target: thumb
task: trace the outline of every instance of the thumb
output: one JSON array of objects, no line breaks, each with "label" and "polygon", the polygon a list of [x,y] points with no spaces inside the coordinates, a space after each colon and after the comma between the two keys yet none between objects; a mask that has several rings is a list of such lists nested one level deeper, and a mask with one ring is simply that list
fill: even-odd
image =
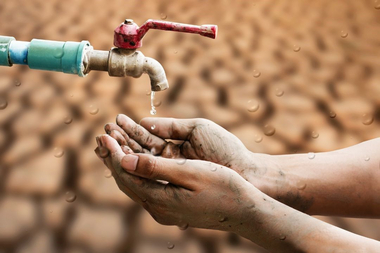
[{"label": "thumb", "polygon": [[163,180],[178,186],[191,190],[195,190],[195,187],[201,176],[201,171],[200,167],[204,167],[196,164],[196,162],[202,163],[202,161],[189,160],[179,159],[168,159],[166,158],[153,156],[149,154],[128,154],[123,157],[121,161],[121,167],[126,171],[134,175],[149,179],[158,180]]}]

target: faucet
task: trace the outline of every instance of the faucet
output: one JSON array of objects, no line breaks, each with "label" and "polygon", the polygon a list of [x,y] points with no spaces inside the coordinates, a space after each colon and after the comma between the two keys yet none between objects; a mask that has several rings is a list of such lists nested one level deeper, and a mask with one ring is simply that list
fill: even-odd
[{"label": "faucet", "polygon": [[76,74],[82,77],[86,76],[91,71],[107,71],[110,76],[122,77],[127,76],[138,78],[144,73],[149,74],[151,85],[151,91],[161,91],[167,89],[169,86],[164,69],[160,63],[154,59],[145,56],[138,50],[142,45],[142,39],[149,29],[155,29],[198,34],[207,37],[215,39],[217,35],[217,25],[206,25],[198,26],[172,22],[148,19],[140,28],[131,19],[127,19],[114,30],[114,48],[108,51],[94,50],[89,41],[75,42],[69,41],[65,42],[34,39],[30,42],[18,41],[15,38],[6,36],[0,36],[0,66],[11,66],[15,64],[27,65],[32,69],[36,69],[62,72],[70,74]]}]

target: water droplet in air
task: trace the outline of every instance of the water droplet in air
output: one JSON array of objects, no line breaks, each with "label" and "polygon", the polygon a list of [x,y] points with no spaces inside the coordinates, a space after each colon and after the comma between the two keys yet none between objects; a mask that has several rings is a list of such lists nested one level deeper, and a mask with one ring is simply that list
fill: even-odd
[{"label": "water droplet in air", "polygon": [[89,107],[89,112],[91,115],[95,115],[99,112],[99,108],[95,107],[97,106],[91,105]]},{"label": "water droplet in air", "polygon": [[0,110],[2,110],[6,108],[8,104],[8,103],[4,98],[0,98]]},{"label": "water droplet in air", "polygon": [[378,0],[376,0],[375,3],[374,8],[378,10],[380,10],[380,1]]},{"label": "water droplet in air", "polygon": [[155,103],[154,101],[154,106],[157,107],[161,106],[162,102],[163,101],[156,101]]},{"label": "water droplet in air", "polygon": [[310,159],[314,159],[315,157],[315,153],[311,152],[308,153],[308,158]]},{"label": "water droplet in air", "polygon": [[104,176],[107,178],[111,178],[112,176],[112,171],[108,169],[105,169],[104,172]]},{"label": "water droplet in air", "polygon": [[217,171],[217,167],[212,167],[211,170],[213,172]]},{"label": "water droplet in air", "polygon": [[373,115],[365,113],[365,114],[362,115],[362,123],[365,125],[371,125],[373,123],[374,119]]},{"label": "water droplet in air", "polygon": [[56,147],[55,149],[54,147],[54,156],[58,158],[62,157],[64,154],[64,150],[60,148]]},{"label": "water droplet in air", "polygon": [[14,83],[16,87],[17,85],[17,87],[21,85],[21,81],[19,80],[15,80]]},{"label": "water droplet in air", "polygon": [[70,97],[73,97],[75,95],[71,94],[70,93]]},{"label": "water droplet in air", "polygon": [[254,100],[249,100],[247,104],[248,104],[247,106],[247,110],[250,112],[256,112],[259,108],[260,106],[258,101]]},{"label": "water droplet in air", "polygon": [[335,118],[336,117],[336,113],[334,111],[330,111],[329,114],[330,118]]},{"label": "water droplet in air", "polygon": [[167,248],[169,249],[173,249],[175,246],[173,243],[169,242],[167,244]]},{"label": "water droplet in air", "polygon": [[65,116],[64,118],[64,122],[65,124],[69,124],[72,123],[72,118],[68,116]]},{"label": "water droplet in air", "polygon": [[145,95],[150,96],[151,95],[151,91],[149,91],[145,93],[147,94]]},{"label": "water droplet in air", "polygon": [[165,13],[161,13],[160,16],[162,20],[166,20],[167,19],[167,15]]},{"label": "water droplet in air", "polygon": [[109,155],[109,150],[107,148],[103,147],[99,147],[99,151],[97,152],[99,152],[99,156],[102,158],[107,158]]},{"label": "water droplet in air", "polygon": [[263,137],[259,134],[255,134],[254,139],[256,143],[260,143],[263,139]]},{"label": "water droplet in air", "polygon": [[286,236],[285,235],[281,235],[280,238],[280,240],[285,240],[286,238]]},{"label": "water droplet in air", "polygon": [[281,97],[284,93],[284,91],[278,88],[276,88],[275,91],[275,95],[279,97]]},{"label": "water droplet in air", "polygon": [[293,51],[295,52],[299,52],[301,49],[301,47],[297,45],[293,45]]},{"label": "water droplet in air", "polygon": [[189,224],[185,223],[181,224],[177,227],[181,230],[186,230],[189,226]]},{"label": "water droplet in air", "polygon": [[179,52],[176,50],[175,49],[174,54],[177,54]]},{"label": "water droplet in air", "polygon": [[151,130],[153,130],[157,127],[154,125],[153,125],[151,126]]},{"label": "water droplet in air", "polygon": [[342,38],[346,38],[348,36],[348,32],[347,32],[343,30],[341,32],[341,36]]},{"label": "water droplet in air", "polygon": [[256,70],[253,70],[253,76],[256,78],[260,77],[261,74],[262,73]]},{"label": "water droplet in air", "polygon": [[369,161],[370,159],[370,157],[366,157],[365,160],[365,161]]},{"label": "water droplet in air", "polygon": [[152,115],[156,115],[156,110],[154,105],[154,101],[155,93],[154,91],[151,91],[151,107],[150,114]]},{"label": "water droplet in air", "polygon": [[76,194],[74,192],[70,191],[68,191],[67,193],[66,191],[65,197],[66,201],[70,203],[74,202],[76,199]]},{"label": "water droplet in air", "polygon": [[177,161],[176,160],[177,164],[182,165],[186,163],[186,159],[184,158],[179,158],[181,159],[176,159]]},{"label": "water droplet in air", "polygon": [[315,139],[319,137],[319,133],[315,131],[312,131],[311,136],[314,140]]},{"label": "water droplet in air", "polygon": [[271,136],[275,134],[276,129],[271,125],[268,124],[264,126],[264,134],[268,136]]}]

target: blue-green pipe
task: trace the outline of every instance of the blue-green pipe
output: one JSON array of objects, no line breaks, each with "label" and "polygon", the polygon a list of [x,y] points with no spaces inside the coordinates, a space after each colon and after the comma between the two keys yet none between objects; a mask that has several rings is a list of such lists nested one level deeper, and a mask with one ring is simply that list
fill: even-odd
[{"label": "blue-green pipe", "polygon": [[83,61],[86,49],[91,48],[89,41],[75,42],[64,42],[34,39],[30,42],[25,42],[17,41],[12,37],[0,36],[0,65],[7,66],[11,66],[14,64],[22,64],[27,65],[32,69],[36,69],[62,72],[72,74],[76,74],[80,76],[84,76],[84,68]]}]

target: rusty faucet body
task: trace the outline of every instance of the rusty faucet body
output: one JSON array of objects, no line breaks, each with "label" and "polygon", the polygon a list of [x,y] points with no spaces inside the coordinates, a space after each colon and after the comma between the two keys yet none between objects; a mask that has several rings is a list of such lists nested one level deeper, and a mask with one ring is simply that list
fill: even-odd
[{"label": "rusty faucet body", "polygon": [[114,43],[115,47],[108,51],[94,50],[88,41],[76,42],[63,42],[34,39],[30,42],[17,41],[12,37],[0,36],[0,65],[9,66],[16,64],[28,65],[32,69],[37,69],[55,71],[85,76],[91,71],[107,71],[110,76],[115,76],[119,77],[130,76],[137,78],[144,73],[148,74],[150,78],[152,91],[161,91],[167,89],[169,86],[164,69],[160,63],[152,58],[146,57],[138,50],[142,45],[142,40],[144,36],[149,29],[156,29],[199,34],[211,38],[216,38],[217,34],[217,25],[207,25],[197,26],[158,20],[148,20],[139,28],[131,19],[127,19],[114,30]]}]

